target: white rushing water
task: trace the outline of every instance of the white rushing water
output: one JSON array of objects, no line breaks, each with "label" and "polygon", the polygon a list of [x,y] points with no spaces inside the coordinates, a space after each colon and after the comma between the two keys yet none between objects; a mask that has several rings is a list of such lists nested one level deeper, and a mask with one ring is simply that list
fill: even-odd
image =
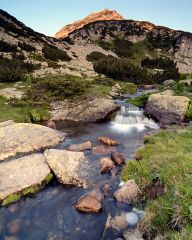
[{"label": "white rushing water", "polygon": [[159,128],[157,124],[153,120],[149,118],[144,115],[144,111],[139,109],[138,107],[131,105],[123,105],[120,110],[117,114],[115,118],[111,123],[111,126],[114,130],[119,131],[125,132],[130,131],[143,131],[148,128],[149,129],[157,129]]}]

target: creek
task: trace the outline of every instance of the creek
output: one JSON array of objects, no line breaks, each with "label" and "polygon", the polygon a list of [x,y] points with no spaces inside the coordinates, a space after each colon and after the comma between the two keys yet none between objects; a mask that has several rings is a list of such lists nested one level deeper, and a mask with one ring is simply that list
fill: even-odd
[{"label": "creek", "polygon": [[[121,168],[117,169],[119,174],[113,177],[108,174],[100,174],[99,165],[99,160],[101,157],[110,156],[110,154],[102,155],[99,154],[95,155],[89,150],[84,152],[88,160],[88,175],[86,176],[88,183],[88,189],[66,187],[59,183],[56,179],[39,192],[33,195],[23,198],[18,202],[6,207],[0,209],[0,239],[27,240],[94,240],[100,240],[102,238],[108,214],[114,217],[122,212],[132,212],[134,207],[130,205],[118,204],[113,197],[113,191],[120,185],[120,180]],[[133,105],[127,104],[121,100],[116,101],[120,105],[120,109],[116,115],[110,122],[96,123],[88,123],[60,122],[56,124],[58,129],[67,133],[66,140],[59,145],[59,149],[65,149],[70,145],[87,141],[91,141],[93,146],[102,146],[96,139],[101,136],[105,136],[116,140],[121,143],[117,147],[117,151],[123,153],[127,161],[133,158],[135,152],[143,143],[143,136],[153,130],[158,128],[158,124],[144,116],[143,111]],[[96,214],[89,214],[79,213],[72,205],[83,195],[97,186],[101,188],[105,183],[109,183],[111,187],[111,194],[105,197],[103,211]],[[102,239],[117,239],[120,233],[109,232]],[[5,238],[10,236],[14,236],[14,238]]]}]

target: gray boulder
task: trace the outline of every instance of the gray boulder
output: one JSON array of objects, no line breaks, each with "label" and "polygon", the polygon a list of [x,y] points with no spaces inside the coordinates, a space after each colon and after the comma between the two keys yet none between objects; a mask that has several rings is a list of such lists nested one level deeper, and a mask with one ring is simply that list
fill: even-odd
[{"label": "gray boulder", "polygon": [[189,98],[182,96],[174,96],[172,91],[167,91],[157,94],[151,94],[149,98],[146,105],[146,110],[145,108],[146,113],[154,117],[163,124],[167,124],[184,122],[186,112],[187,112],[190,100]]},{"label": "gray boulder", "polygon": [[64,140],[65,136],[66,135],[62,132],[57,131],[53,129],[39,125],[27,123],[15,123],[17,124],[13,124],[0,128],[0,160],[3,160],[10,157],[14,156],[18,153],[28,153],[34,151],[38,151],[45,148],[56,146],[60,141]]},{"label": "gray boulder", "polygon": [[73,103],[66,100],[64,101],[55,102],[51,104],[52,108],[52,112],[51,110],[50,112],[52,116],[52,120],[69,120],[79,122],[77,121],[90,122],[94,122],[105,119],[112,113],[119,108],[117,104],[114,103],[114,101],[104,98],[88,98],[78,103],[74,102]]},{"label": "gray boulder", "polygon": [[44,152],[44,154],[51,169],[52,169],[56,176],[59,182],[66,185],[70,185],[80,187],[82,187],[85,182],[84,177],[85,172],[83,172],[83,167],[86,161],[86,158],[83,152],[74,152],[70,151],[53,149],[49,149]]},{"label": "gray boulder", "polygon": [[2,203],[2,205],[6,205],[12,202],[14,202],[20,199],[22,195],[26,195],[26,194],[35,192],[39,189],[42,184],[46,183],[47,178],[50,174],[50,169],[43,154],[33,154],[28,156],[0,163],[0,200]]}]

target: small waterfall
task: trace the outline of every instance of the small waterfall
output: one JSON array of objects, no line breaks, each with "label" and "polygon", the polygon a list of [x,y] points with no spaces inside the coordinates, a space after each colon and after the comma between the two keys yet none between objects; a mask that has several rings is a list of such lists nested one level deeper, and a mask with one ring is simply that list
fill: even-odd
[{"label": "small waterfall", "polygon": [[144,114],[144,111],[135,106],[127,104],[128,105],[124,104],[126,105],[122,105],[120,110],[117,114],[115,118],[112,122],[112,128],[114,128],[116,130],[122,131],[126,131],[133,130],[142,131],[146,129],[157,129],[159,128],[157,124],[151,119],[147,118]]}]

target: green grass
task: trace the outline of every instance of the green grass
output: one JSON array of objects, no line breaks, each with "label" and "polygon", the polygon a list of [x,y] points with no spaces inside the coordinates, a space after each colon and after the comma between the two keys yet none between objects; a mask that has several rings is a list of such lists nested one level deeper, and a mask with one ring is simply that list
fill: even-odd
[{"label": "green grass", "polygon": [[2,206],[5,206],[10,204],[16,202],[21,199],[21,195],[19,194],[13,194],[9,195],[2,203]]},{"label": "green grass", "polygon": [[[186,239],[182,236],[188,236],[184,233],[190,233],[192,220],[192,146],[192,127],[188,128],[175,128],[168,130],[162,130],[156,135],[145,139],[146,145],[136,153],[136,157],[139,161],[134,160],[129,161],[123,172],[122,180],[135,179],[141,190],[140,201],[146,201],[145,216],[140,225],[140,229],[144,232],[148,239],[154,239],[154,235],[160,235],[169,236],[162,239],[168,239],[172,240],[177,239]],[[159,195],[156,199],[152,199],[146,194],[154,179],[158,179],[165,187],[166,191],[163,195]]]},{"label": "green grass", "polygon": [[134,105],[138,107],[144,107],[146,104],[149,97],[149,95],[144,93],[143,95],[142,93],[142,95],[135,98],[131,98],[126,100],[126,102]]}]

